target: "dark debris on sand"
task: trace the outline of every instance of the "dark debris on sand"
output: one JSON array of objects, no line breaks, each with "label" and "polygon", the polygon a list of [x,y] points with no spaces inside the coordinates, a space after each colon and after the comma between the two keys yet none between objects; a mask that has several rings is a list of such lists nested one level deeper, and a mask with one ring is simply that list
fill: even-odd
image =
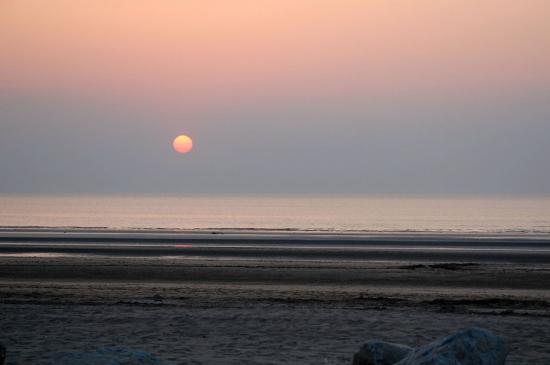
[{"label": "dark debris on sand", "polygon": [[438,269],[443,270],[449,270],[453,271],[460,270],[465,270],[465,269],[478,267],[480,265],[477,263],[437,263],[435,264],[417,264],[401,266],[400,265],[399,269],[411,270],[426,269],[430,269],[434,270]]}]

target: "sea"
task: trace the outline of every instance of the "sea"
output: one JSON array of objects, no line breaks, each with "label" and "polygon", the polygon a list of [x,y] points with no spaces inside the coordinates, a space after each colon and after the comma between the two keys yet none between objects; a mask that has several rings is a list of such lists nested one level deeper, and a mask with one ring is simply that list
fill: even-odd
[{"label": "sea", "polygon": [[124,196],[102,195],[78,196],[0,195],[0,227],[4,229],[40,228],[132,230],[263,230],[309,232],[414,232],[508,234],[550,234],[550,197],[430,197],[376,196],[211,196]]}]

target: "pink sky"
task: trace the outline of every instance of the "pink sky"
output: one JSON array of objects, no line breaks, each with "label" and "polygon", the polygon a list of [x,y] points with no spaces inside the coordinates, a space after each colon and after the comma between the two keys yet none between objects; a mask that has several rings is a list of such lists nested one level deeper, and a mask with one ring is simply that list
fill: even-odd
[{"label": "pink sky", "polygon": [[1,92],[40,93],[51,95],[66,95],[180,105],[216,105],[224,102],[313,98],[360,99],[367,97],[407,98],[478,93],[489,94],[512,90],[541,89],[550,83],[550,14],[547,0],[448,1],[444,0],[398,1],[254,1],[176,0],[146,1],[77,1],[73,0],[31,1],[7,1],[0,4]]}]

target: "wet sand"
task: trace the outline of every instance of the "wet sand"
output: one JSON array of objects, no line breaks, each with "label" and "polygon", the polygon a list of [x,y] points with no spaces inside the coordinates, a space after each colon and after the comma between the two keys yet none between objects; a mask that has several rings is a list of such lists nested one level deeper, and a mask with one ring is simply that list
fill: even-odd
[{"label": "wet sand", "polygon": [[1,232],[0,237],[0,278],[1,324],[0,341],[8,347],[8,364],[44,364],[49,353],[70,350],[91,350],[100,346],[118,345],[150,351],[169,364],[313,363],[346,364],[364,340],[376,338],[417,346],[462,327],[475,325],[487,328],[507,338],[512,345],[509,364],[548,364],[550,349],[550,262],[538,259],[550,245],[545,237],[496,237],[419,235],[379,236],[343,235],[339,237],[313,234],[289,235],[259,234],[212,235],[207,233],[161,236],[156,233],[130,232],[123,236],[106,232],[72,232],[68,235],[58,232]]},{"label": "wet sand", "polygon": [[291,232],[223,231],[173,232],[145,231],[141,232],[121,231],[32,231],[20,229],[12,231],[0,231],[0,254],[61,254],[150,257],[167,256],[221,260],[227,259],[282,260],[302,261],[311,260],[335,261],[339,262],[350,261],[458,262],[517,263],[550,263],[550,237],[542,235],[420,234],[380,234]]}]

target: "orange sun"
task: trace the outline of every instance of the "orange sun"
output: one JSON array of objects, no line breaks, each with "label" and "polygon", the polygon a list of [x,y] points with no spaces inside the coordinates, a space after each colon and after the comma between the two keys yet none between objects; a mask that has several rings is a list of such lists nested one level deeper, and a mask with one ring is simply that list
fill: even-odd
[{"label": "orange sun", "polygon": [[179,135],[174,139],[173,143],[173,147],[176,152],[184,154],[189,152],[192,150],[193,146],[193,142],[191,138],[189,136],[185,135]]}]

